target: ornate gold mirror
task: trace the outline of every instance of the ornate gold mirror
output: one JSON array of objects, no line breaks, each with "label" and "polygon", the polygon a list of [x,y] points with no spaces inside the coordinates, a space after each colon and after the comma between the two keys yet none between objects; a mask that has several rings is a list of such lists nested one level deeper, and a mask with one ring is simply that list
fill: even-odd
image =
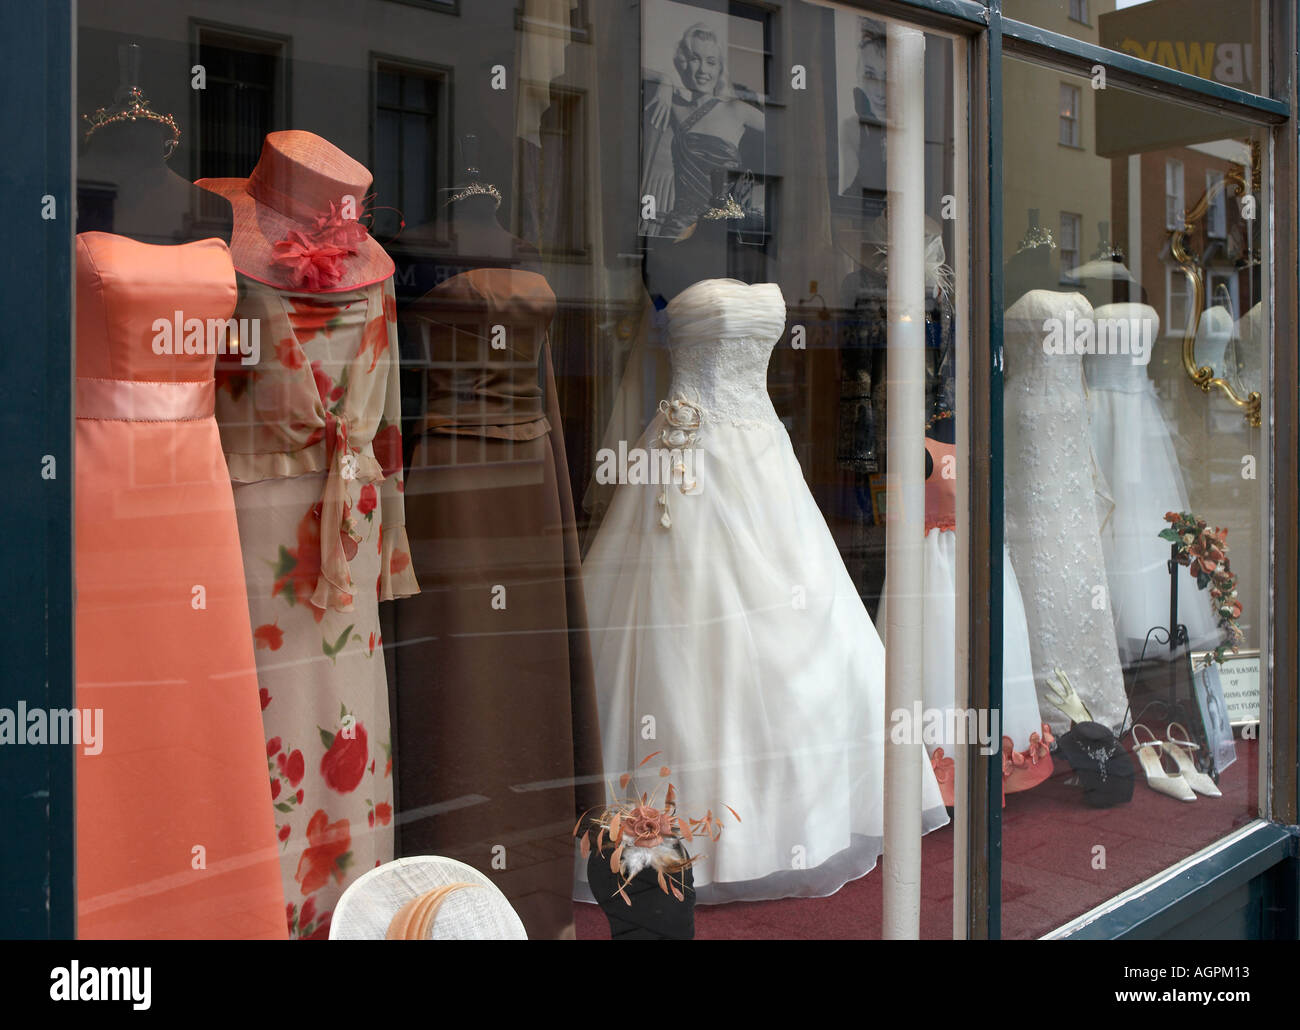
[{"label": "ornate gold mirror", "polygon": [[[1257,306],[1241,317],[1216,296],[1208,307],[1204,256],[1189,249],[1190,240],[1219,198],[1236,198],[1244,221],[1251,223],[1259,202],[1260,151],[1257,142],[1250,143],[1249,182],[1246,167],[1232,163],[1184,215],[1182,228],[1169,230],[1170,252],[1188,283],[1189,313],[1184,328],[1182,359],[1185,372],[1206,395],[1220,389],[1242,412],[1250,426],[1261,425],[1261,397],[1258,362],[1264,351],[1261,345],[1263,326]],[[1246,267],[1255,260],[1250,243],[1243,249]]]}]

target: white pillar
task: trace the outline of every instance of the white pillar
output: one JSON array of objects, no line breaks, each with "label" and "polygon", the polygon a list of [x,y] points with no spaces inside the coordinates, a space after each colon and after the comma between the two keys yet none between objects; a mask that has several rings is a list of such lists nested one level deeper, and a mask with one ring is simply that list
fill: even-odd
[{"label": "white pillar", "polygon": [[883,889],[883,937],[890,940],[919,938],[921,859],[921,789],[924,754],[919,725],[907,743],[895,744],[889,741],[890,712],[909,711],[922,699],[922,571],[924,528],[924,241],[924,34],[918,30],[890,23],[887,38],[887,89],[886,145],[888,246],[887,501],[886,578],[889,590],[885,631],[886,675]]}]

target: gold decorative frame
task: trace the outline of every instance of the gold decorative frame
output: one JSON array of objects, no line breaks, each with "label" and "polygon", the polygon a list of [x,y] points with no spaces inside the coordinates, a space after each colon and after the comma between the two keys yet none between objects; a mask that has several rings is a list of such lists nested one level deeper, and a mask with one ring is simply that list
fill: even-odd
[{"label": "gold decorative frame", "polygon": [[1195,342],[1205,300],[1205,287],[1201,269],[1196,257],[1186,249],[1188,238],[1205,216],[1214,197],[1231,189],[1233,197],[1240,198],[1249,191],[1254,194],[1259,189],[1259,144],[1251,141],[1252,182],[1248,185],[1243,170],[1235,166],[1226,171],[1220,183],[1205,192],[1193,207],[1184,214],[1182,229],[1170,230],[1170,250],[1187,280],[1191,291],[1190,313],[1184,333],[1182,353],[1183,367],[1190,379],[1207,395],[1216,387],[1224,392],[1232,403],[1242,410],[1247,423],[1253,427],[1261,426],[1261,394],[1252,390],[1244,399],[1231,383],[1209,366],[1198,365],[1195,353]]}]

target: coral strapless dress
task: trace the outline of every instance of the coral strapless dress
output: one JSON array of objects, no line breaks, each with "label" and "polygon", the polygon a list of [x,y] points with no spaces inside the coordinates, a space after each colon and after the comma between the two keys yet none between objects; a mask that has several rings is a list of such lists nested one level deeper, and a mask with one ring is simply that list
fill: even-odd
[{"label": "coral strapless dress", "polygon": [[286,928],[253,649],[231,486],[214,416],[213,353],[155,353],[156,319],[171,325],[174,349],[183,349],[183,338],[175,338],[176,319],[210,319],[230,317],[236,302],[235,275],[227,247],[215,238],[178,246],[152,245],[93,231],[77,237],[76,614],[77,706],[103,710],[98,748],[77,747],[77,891],[79,935],[84,938],[285,938]]}]

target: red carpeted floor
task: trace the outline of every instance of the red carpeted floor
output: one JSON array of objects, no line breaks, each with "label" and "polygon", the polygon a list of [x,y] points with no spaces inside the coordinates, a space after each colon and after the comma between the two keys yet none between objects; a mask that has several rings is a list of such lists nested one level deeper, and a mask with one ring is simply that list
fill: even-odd
[{"label": "red carpeted floor", "polygon": [[[1033,790],[1009,796],[1003,814],[1002,937],[1029,938],[1043,934],[1177,862],[1254,818],[1257,811],[1257,741],[1237,740],[1237,760],[1221,777],[1222,798],[1199,797],[1193,803],[1179,802],[1152,791],[1139,776],[1131,803],[1108,809],[1091,809],[1080,801],[1077,788],[1065,784],[1072,772],[1062,757],[1056,756],[1053,777]],[[881,872],[878,868],[825,899],[799,899],[700,907],[696,911],[696,939],[857,939],[878,937],[882,918]],[[951,824],[923,838],[921,937],[951,938],[953,838]],[[578,938],[609,939],[608,924],[597,906],[575,905]]]}]

